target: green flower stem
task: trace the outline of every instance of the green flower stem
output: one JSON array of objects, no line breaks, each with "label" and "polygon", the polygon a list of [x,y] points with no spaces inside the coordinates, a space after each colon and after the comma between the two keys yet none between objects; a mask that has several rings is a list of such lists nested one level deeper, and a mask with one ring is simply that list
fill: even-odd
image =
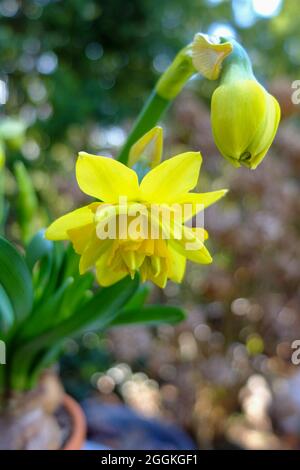
[{"label": "green flower stem", "polygon": [[130,149],[135,142],[153,127],[157,124],[165,111],[182,89],[191,76],[197,72],[192,62],[191,45],[188,45],[179,52],[172,63],[162,75],[159,80],[142,110],[119,155],[118,160],[127,165]]}]

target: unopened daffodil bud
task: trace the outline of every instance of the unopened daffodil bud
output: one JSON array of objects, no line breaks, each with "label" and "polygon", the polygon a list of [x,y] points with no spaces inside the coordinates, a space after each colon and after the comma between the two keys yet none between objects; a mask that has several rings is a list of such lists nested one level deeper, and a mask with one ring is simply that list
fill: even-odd
[{"label": "unopened daffodil bud", "polygon": [[274,139],[280,120],[280,108],[276,99],[258,82],[253,73],[251,63],[245,51],[236,41],[232,40],[233,51],[225,58],[220,75],[220,84],[214,92],[212,97],[211,110],[212,131],[217,146],[224,157],[237,167],[243,165],[251,169],[255,169],[265,156]]},{"label": "unopened daffodil bud", "polygon": [[145,167],[153,168],[159,164],[161,160],[163,147],[163,130],[160,126],[156,126],[149,131],[138,140],[131,148],[129,154],[128,167],[134,167],[137,163]]}]

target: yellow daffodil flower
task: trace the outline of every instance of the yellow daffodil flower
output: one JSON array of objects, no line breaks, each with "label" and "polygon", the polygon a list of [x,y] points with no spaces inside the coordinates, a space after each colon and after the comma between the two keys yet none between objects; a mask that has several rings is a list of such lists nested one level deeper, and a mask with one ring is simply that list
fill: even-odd
[{"label": "yellow daffodil flower", "polygon": [[[83,192],[99,200],[67,214],[53,222],[46,232],[46,238],[53,240],[70,240],[76,252],[81,255],[79,269],[82,274],[95,266],[98,283],[104,287],[113,284],[128,275],[133,277],[138,270],[143,281],[150,280],[159,286],[164,287],[168,279],[179,282],[183,279],[187,259],[200,263],[209,263],[213,260],[203,243],[207,233],[201,228],[195,229],[185,225],[186,220],[193,216],[201,204],[202,209],[215,202],[225,194],[226,189],[202,194],[188,192],[196,186],[202,159],[199,152],[189,152],[178,155],[161,163],[146,174],[140,183],[134,170],[115,160],[108,157],[91,155],[80,151],[76,166],[76,174],[78,185]],[[113,237],[102,237],[112,218],[116,218],[115,232]],[[159,216],[157,211],[153,213],[153,206],[156,210],[164,209],[170,217],[165,219]],[[147,230],[151,224],[158,229],[155,237]],[[186,203],[191,206],[188,216],[181,209]],[[130,232],[129,225],[140,226],[135,232]],[[127,224],[122,226],[123,217],[127,215]],[[179,219],[174,216],[181,214]]]}]

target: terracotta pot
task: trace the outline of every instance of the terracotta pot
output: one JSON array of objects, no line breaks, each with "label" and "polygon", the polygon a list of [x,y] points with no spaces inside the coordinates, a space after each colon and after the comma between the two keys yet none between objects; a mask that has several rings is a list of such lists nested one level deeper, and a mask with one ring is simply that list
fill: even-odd
[{"label": "terracotta pot", "polygon": [[80,450],[83,446],[86,437],[86,433],[87,429],[85,416],[81,408],[77,402],[72,398],[68,395],[64,394],[63,405],[64,407],[71,417],[73,422],[72,431],[71,435],[68,440],[64,445],[63,450]]}]

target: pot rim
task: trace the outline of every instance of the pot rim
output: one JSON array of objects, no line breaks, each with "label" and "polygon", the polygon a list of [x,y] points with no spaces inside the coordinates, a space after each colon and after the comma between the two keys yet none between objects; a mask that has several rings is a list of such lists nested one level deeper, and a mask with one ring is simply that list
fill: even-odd
[{"label": "pot rim", "polygon": [[83,446],[83,444],[86,438],[87,428],[86,419],[82,409],[78,403],[70,396],[64,393],[63,406],[69,414],[72,420],[72,431],[70,436],[62,448],[62,450],[80,450]]}]

